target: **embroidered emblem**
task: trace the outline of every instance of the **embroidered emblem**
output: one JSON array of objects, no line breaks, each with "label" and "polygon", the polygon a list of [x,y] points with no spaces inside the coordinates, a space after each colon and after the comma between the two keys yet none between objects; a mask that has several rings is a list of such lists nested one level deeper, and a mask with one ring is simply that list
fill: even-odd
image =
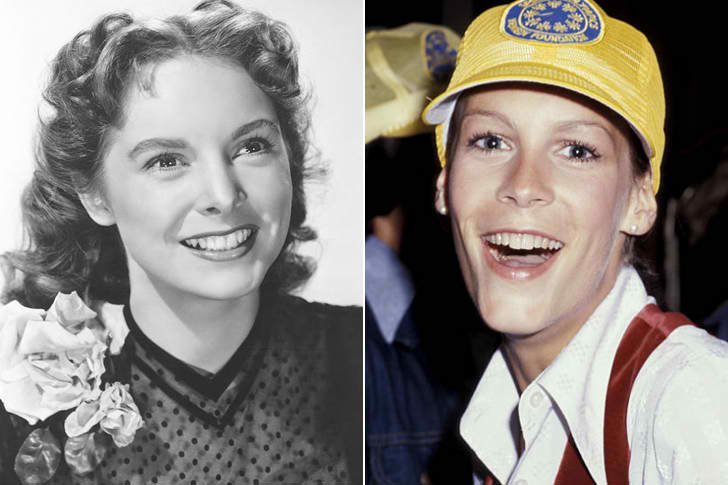
[{"label": "embroidered emblem", "polygon": [[552,44],[585,44],[599,41],[603,34],[604,24],[599,12],[586,0],[523,0],[510,6],[505,12],[501,28],[505,34],[519,39]]},{"label": "embroidered emblem", "polygon": [[428,70],[432,79],[439,82],[447,82],[454,69],[457,55],[457,51],[455,47],[449,45],[448,41],[444,32],[436,30],[428,33],[425,39],[425,54]]}]

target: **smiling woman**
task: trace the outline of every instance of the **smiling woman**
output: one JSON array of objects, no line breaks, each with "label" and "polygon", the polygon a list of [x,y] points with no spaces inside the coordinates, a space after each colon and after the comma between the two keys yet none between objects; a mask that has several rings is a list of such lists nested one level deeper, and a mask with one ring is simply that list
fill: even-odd
[{"label": "smiling woman", "polygon": [[236,299],[257,289],[282,249],[291,219],[292,185],[289,158],[273,103],[242,68],[217,59],[186,55],[162,62],[143,75],[153,76],[153,92],[137,89],[127,94],[123,127],[110,127],[105,144],[105,163],[97,187],[80,198],[96,223],[105,226],[115,225],[124,244],[130,280],[140,282],[131,290],[131,302],[158,292],[161,287],[217,300]]},{"label": "smiling woman", "polygon": [[484,483],[721,483],[728,480],[728,415],[723,404],[728,396],[728,346],[692,325],[684,315],[660,312],[631,264],[631,241],[649,232],[655,222],[664,134],[665,103],[659,66],[651,45],[638,30],[609,16],[590,0],[522,0],[483,12],[466,31],[450,86],[425,109],[424,120],[438,125],[438,149],[443,168],[437,180],[436,209],[449,215],[456,251],[466,286],[485,323],[503,335],[502,344],[488,365],[459,425],[463,437],[485,466]]},{"label": "smiling woman", "polygon": [[41,121],[35,172],[22,200],[27,240],[24,249],[2,255],[6,279],[0,317],[0,483],[209,483],[213,478],[224,483],[359,483],[361,472],[361,308],[312,303],[289,294],[313,272],[310,260],[298,253],[298,243],[316,238],[307,224],[304,187],[310,160],[307,97],[299,79],[296,47],[286,25],[225,0],[206,0],[189,13],[160,20],[138,20],[127,14],[108,14],[63,47],[54,60],[50,82],[44,94],[50,114]]},{"label": "smiling woman", "polygon": [[[469,268],[466,284],[472,293],[478,295],[478,305],[489,313],[487,320],[492,328],[508,334],[527,335],[548,329],[554,324],[564,327],[553,346],[556,353],[569,340],[610,289],[620,268],[625,237],[632,223],[644,216],[646,227],[654,217],[655,205],[649,183],[637,185],[648,194],[630,197],[633,172],[629,130],[625,124],[597,105],[561,89],[520,84],[500,84],[469,93],[460,103],[454,117],[458,129],[451,148],[452,168],[441,175],[440,187],[450,192],[449,209],[458,224],[457,250],[462,264]],[[543,292],[543,285],[558,291]]]}]

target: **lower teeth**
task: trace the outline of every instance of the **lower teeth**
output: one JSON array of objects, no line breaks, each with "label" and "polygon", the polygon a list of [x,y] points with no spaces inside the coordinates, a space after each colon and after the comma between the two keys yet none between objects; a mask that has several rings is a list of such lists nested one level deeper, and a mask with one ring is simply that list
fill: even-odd
[{"label": "lower teeth", "polygon": [[555,251],[546,250],[537,252],[525,250],[513,250],[513,254],[506,254],[497,248],[491,248],[490,251],[496,261],[501,262],[506,262],[511,261],[531,265],[536,265],[541,264],[551,258]]}]

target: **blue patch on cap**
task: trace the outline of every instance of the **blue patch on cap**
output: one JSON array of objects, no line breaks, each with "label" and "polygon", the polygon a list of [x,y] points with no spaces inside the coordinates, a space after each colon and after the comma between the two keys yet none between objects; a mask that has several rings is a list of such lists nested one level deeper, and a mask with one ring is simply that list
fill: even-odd
[{"label": "blue patch on cap", "polygon": [[586,0],[523,0],[512,5],[507,9],[503,18],[502,31],[506,34],[518,39],[553,44],[584,44],[598,41],[602,37],[604,25],[599,12]]},{"label": "blue patch on cap", "polygon": [[428,33],[425,39],[425,54],[428,70],[432,79],[436,81],[446,83],[454,69],[457,55],[457,51],[454,47],[449,45],[446,36],[444,32],[435,30]]}]

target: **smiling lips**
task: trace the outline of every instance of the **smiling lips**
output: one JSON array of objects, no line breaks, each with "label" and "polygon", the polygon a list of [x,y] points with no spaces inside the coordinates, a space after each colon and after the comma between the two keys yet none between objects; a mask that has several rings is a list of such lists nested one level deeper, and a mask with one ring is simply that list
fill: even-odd
[{"label": "smiling lips", "polygon": [[254,225],[247,225],[242,227],[238,227],[231,230],[221,232],[201,234],[179,241],[184,246],[193,250],[194,254],[204,258],[216,261],[234,259],[242,256],[248,252],[253,245],[259,228]]},{"label": "smiling lips", "polygon": [[242,244],[249,239],[253,232],[252,227],[238,229],[223,235],[211,235],[193,238],[189,238],[182,241],[183,244],[194,249],[199,249],[215,251],[222,251],[234,249]]},{"label": "smiling lips", "polygon": [[485,250],[487,264],[497,274],[507,279],[514,280],[526,280],[535,278],[545,272],[553,263],[560,251],[564,247],[564,243],[544,235],[528,232],[499,231],[486,234],[482,239]]}]

